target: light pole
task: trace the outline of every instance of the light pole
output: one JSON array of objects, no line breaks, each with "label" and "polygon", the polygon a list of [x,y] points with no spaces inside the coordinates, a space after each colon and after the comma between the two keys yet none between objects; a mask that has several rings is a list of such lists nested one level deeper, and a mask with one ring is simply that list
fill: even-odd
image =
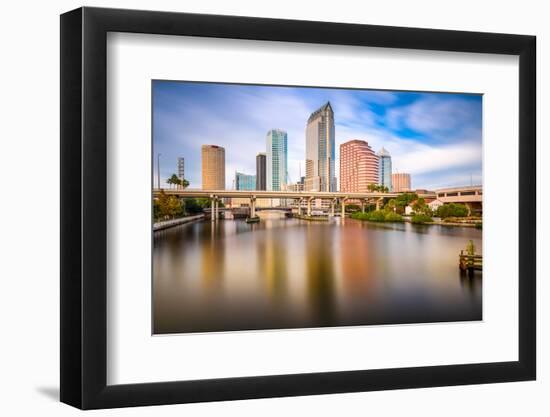
[{"label": "light pole", "polygon": [[157,187],[160,191],[160,158],[161,154],[159,152],[157,155]]}]

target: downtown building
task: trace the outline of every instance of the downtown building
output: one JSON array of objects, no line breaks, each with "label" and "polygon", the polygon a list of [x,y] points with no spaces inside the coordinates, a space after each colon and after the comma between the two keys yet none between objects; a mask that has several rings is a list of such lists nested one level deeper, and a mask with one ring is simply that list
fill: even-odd
[{"label": "downtown building", "polygon": [[400,192],[411,191],[411,178],[410,174],[406,173],[396,173],[392,174],[392,181],[393,191],[396,192]]},{"label": "downtown building", "polygon": [[183,157],[178,157],[177,160],[177,170],[178,174],[177,174],[179,179],[182,180],[185,178],[185,170],[184,168],[185,166]]},{"label": "downtown building", "polygon": [[225,190],[225,148],[215,145],[202,145],[201,150],[202,190]]},{"label": "downtown building", "polygon": [[256,190],[266,190],[266,153],[258,153],[256,157]]},{"label": "downtown building", "polygon": [[267,133],[266,140],[266,189],[270,191],[280,191],[287,184],[288,148],[288,140],[286,131],[279,129],[272,129]]},{"label": "downtown building", "polygon": [[335,173],[335,130],[334,113],[329,101],[323,106],[312,113],[307,121],[306,130],[306,172],[304,184],[305,191],[337,191],[337,187]]},{"label": "downtown building", "polygon": [[377,154],[378,158],[378,173],[379,185],[387,187],[388,191],[392,192],[392,163],[391,156],[387,150],[383,146]]},{"label": "downtown building", "polygon": [[365,140],[351,140],[340,145],[340,192],[368,192],[368,186],[371,184],[379,184],[379,158]]},{"label": "downtown building", "polygon": [[257,182],[255,175],[250,175],[238,172],[235,172],[235,190],[244,190],[249,191],[258,189],[256,187]]}]

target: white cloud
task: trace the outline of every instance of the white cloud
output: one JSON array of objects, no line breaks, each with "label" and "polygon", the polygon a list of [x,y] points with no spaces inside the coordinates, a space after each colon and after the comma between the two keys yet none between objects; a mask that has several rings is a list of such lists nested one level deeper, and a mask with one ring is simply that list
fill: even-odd
[{"label": "white cloud", "polygon": [[459,131],[465,128],[469,128],[481,122],[481,114],[478,102],[470,101],[455,97],[444,96],[445,98],[438,97],[433,94],[425,98],[418,100],[407,106],[394,108],[389,110],[387,116],[387,123],[390,128],[397,129],[408,128],[420,132],[429,134],[454,131]]}]

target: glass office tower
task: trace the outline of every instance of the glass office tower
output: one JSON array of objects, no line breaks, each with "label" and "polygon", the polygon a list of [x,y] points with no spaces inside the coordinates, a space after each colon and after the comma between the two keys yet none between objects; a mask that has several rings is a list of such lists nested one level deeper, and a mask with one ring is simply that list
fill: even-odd
[{"label": "glass office tower", "polygon": [[386,186],[390,192],[392,189],[392,165],[391,156],[389,152],[383,147],[377,154],[379,159],[378,170],[379,185]]},{"label": "glass office tower", "polygon": [[280,129],[272,129],[267,133],[266,142],[266,188],[270,191],[281,191],[283,186],[287,184],[288,170],[288,155],[287,132]]}]

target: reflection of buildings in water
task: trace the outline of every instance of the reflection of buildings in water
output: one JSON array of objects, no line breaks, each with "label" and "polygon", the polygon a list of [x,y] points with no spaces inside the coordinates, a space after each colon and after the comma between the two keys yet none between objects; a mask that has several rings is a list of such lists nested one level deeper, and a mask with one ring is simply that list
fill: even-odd
[{"label": "reflection of buildings in water", "polygon": [[204,236],[210,233],[210,238],[203,239],[202,242],[201,260],[202,264],[201,270],[202,274],[201,280],[203,288],[208,289],[219,288],[223,279],[225,264],[225,250],[223,242],[220,241],[224,234],[223,232],[224,224],[223,222],[208,223],[204,222]]},{"label": "reflection of buildings in water", "polygon": [[372,285],[371,276],[373,272],[371,269],[375,266],[370,262],[377,255],[370,252],[375,250],[375,246],[369,245],[369,240],[365,231],[359,228],[349,228],[349,233],[340,233],[340,257],[339,261],[341,266],[344,289],[347,293],[356,293],[357,290],[367,288]]},{"label": "reflection of buildings in water", "polygon": [[266,230],[265,240],[262,243],[262,262],[259,263],[259,275],[265,277],[265,286],[267,294],[270,299],[275,301],[279,300],[283,300],[287,291],[286,248],[284,244],[280,241],[281,235],[273,236],[270,230]]},{"label": "reflection of buildings in water", "polygon": [[[307,280],[307,287],[309,299],[309,308],[312,314],[312,320],[320,325],[338,324],[336,301],[335,271],[333,258],[330,242],[331,235],[326,228],[320,225],[308,225],[306,232],[306,242],[304,255],[306,264]],[[319,236],[319,231],[323,231],[321,238]]]}]

